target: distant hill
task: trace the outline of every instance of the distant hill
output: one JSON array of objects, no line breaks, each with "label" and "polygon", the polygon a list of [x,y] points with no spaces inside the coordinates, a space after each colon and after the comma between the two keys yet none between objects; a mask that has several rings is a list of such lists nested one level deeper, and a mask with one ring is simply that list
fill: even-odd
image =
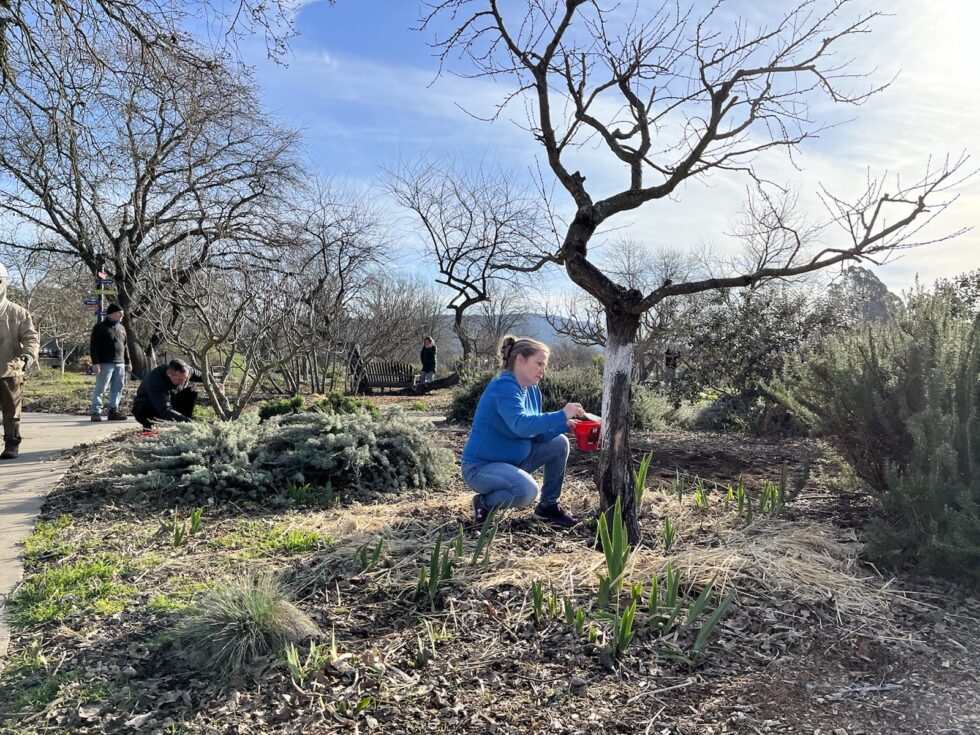
[{"label": "distant hill", "polygon": [[[529,313],[523,315],[523,325],[514,331],[521,336],[527,336],[545,343],[550,346],[567,345],[573,344],[569,338],[557,334],[543,314]],[[444,354],[451,353],[456,353],[461,351],[458,341],[452,331],[452,325],[453,321],[451,315],[446,315],[441,325],[443,334],[440,345],[440,352]]]}]

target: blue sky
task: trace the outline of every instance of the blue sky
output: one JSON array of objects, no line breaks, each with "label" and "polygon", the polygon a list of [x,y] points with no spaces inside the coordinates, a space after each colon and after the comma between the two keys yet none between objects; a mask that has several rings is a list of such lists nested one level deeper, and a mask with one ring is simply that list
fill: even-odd
[{"label": "blue sky", "polygon": [[[263,101],[276,116],[303,130],[312,167],[333,178],[369,187],[376,184],[381,168],[399,160],[451,154],[474,162],[489,157],[505,168],[526,172],[541,152],[528,133],[506,119],[490,124],[470,118],[458,105],[479,113],[488,111],[504,89],[488,81],[436,75],[437,64],[423,34],[413,30],[419,9],[415,0],[339,0],[334,6],[316,0],[299,5],[295,21],[299,33],[283,66],[269,62],[258,39],[242,47],[247,61],[255,66]],[[801,200],[814,222],[827,218],[814,195],[818,182],[845,196],[858,193],[868,173],[900,175],[905,182],[922,173],[929,160],[971,151],[974,167],[980,167],[980,84],[975,76],[976,56],[972,35],[980,23],[980,12],[971,0],[893,0],[872,34],[848,49],[864,70],[876,69],[876,82],[899,75],[893,86],[861,108],[818,107],[822,119],[851,122],[808,143],[797,160],[804,172],[798,172],[782,158],[771,162],[770,175],[799,188]],[[673,200],[653,203],[616,221],[617,236],[628,235],[651,246],[693,250],[711,242],[722,253],[731,247],[723,237],[744,198],[745,181],[732,174],[685,186]],[[973,231],[951,242],[911,251],[875,272],[895,291],[909,287],[917,274],[925,282],[980,266],[980,233]],[[960,199],[926,234],[934,236],[973,225],[980,214],[980,176],[959,189]],[[618,181],[618,167],[597,153],[585,156],[592,181]],[[738,1],[738,12],[760,20],[784,3]],[[411,243],[408,220],[392,216],[398,242]],[[558,292],[572,287],[558,272],[548,287]],[[419,259],[406,251],[401,262],[425,270]],[[660,0],[641,0],[640,6],[658,7]]]}]

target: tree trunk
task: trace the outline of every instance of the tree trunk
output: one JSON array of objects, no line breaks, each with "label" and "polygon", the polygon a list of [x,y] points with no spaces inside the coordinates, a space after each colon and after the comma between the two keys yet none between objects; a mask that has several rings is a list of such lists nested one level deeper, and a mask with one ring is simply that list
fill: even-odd
[{"label": "tree trunk", "polygon": [[454,316],[453,331],[459,340],[462,348],[462,361],[465,365],[473,352],[473,341],[466,332],[463,323],[463,309],[454,309]]},{"label": "tree trunk", "polygon": [[623,518],[627,528],[630,543],[635,546],[640,543],[640,535],[630,445],[629,409],[630,405],[635,340],[639,325],[638,316],[607,309],[607,337],[603,378],[602,418],[603,422],[601,450],[596,480],[600,493],[602,511],[613,508],[618,497],[621,501]]}]

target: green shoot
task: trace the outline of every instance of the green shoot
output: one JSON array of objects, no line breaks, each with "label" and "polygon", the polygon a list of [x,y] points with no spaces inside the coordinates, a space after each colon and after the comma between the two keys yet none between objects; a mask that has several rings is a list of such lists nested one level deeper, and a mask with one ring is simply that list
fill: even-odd
[{"label": "green shoot", "polygon": [[652,459],[652,453],[646,453],[634,475],[637,513],[642,509],[643,499],[646,487],[646,480]]}]

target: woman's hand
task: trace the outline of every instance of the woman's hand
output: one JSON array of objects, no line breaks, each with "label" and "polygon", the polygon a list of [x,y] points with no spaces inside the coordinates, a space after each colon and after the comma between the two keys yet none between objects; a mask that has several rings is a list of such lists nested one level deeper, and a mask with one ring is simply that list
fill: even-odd
[{"label": "woman's hand", "polygon": [[568,403],[562,410],[568,420],[585,418],[586,413],[583,407],[580,403]]}]

